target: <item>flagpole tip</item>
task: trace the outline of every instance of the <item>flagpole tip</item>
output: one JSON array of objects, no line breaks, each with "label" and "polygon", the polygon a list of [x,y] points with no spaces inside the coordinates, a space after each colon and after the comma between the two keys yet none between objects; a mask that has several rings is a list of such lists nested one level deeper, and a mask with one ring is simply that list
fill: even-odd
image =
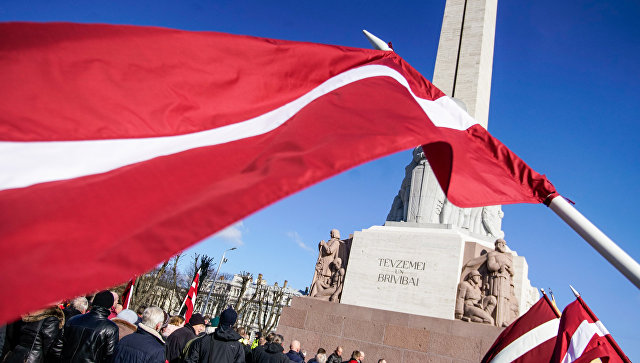
[{"label": "flagpole tip", "polygon": [[386,42],[364,29],[362,31],[369,41],[374,48],[378,50],[389,51],[393,51],[388,45]]},{"label": "flagpole tip", "polygon": [[570,288],[576,297],[576,298],[581,296],[580,295],[573,287],[574,286],[569,285]]},{"label": "flagpole tip", "polygon": [[544,288],[541,288],[539,289],[543,295],[546,295]]}]

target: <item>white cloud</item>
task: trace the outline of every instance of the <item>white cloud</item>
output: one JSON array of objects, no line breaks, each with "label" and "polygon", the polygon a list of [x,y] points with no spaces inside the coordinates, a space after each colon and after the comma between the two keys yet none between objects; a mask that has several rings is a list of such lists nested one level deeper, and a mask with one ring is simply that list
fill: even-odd
[{"label": "white cloud", "polygon": [[219,238],[235,246],[240,246],[244,245],[243,236],[243,232],[244,228],[242,220],[241,222],[236,223],[222,230],[213,236],[216,238]]},{"label": "white cloud", "polygon": [[305,244],[302,240],[300,236],[297,232],[293,231],[294,232],[287,232],[287,236],[295,243],[301,248],[308,251],[313,252],[313,249]]}]

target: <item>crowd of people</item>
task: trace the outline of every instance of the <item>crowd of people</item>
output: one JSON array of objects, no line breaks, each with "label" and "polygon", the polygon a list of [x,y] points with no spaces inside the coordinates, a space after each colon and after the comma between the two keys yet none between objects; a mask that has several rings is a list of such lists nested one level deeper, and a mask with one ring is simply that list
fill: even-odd
[{"label": "crowd of people", "polygon": [[[216,320],[217,326],[209,319],[197,313],[191,315],[187,322],[182,316],[170,316],[159,307],[141,307],[136,311],[121,308],[116,293],[105,290],[94,295],[90,303],[86,297],[78,297],[64,306],[57,305],[25,315],[19,320],[6,326],[0,334],[0,343],[3,363],[75,362],[154,363],[327,363],[362,363],[366,354],[361,351],[354,351],[350,358],[343,358],[343,348],[339,346],[330,355],[321,347],[309,361],[299,341],[292,340],[286,353],[284,336],[272,332],[262,337],[259,333],[251,342],[246,328],[235,326],[238,314],[230,307],[223,311]],[[383,358],[377,363],[387,363]]]}]

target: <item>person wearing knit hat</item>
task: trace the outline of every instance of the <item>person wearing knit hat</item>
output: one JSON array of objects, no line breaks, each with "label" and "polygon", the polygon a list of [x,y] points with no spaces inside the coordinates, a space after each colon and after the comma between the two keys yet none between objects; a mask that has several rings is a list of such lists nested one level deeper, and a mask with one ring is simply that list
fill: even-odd
[{"label": "person wearing knit hat", "polygon": [[112,356],[116,345],[119,339],[119,328],[115,323],[109,320],[110,310],[114,303],[114,297],[110,291],[106,290],[98,293],[94,296],[91,309],[88,313],[72,317],[64,331],[63,340],[63,347],[61,357],[61,361],[66,362],[74,362],[78,361],[91,362],[108,362],[112,360]]},{"label": "person wearing knit hat", "polygon": [[221,313],[218,327],[213,334],[209,334],[200,339],[197,339],[192,342],[186,357],[186,362],[194,362],[239,363],[245,363],[245,353],[244,348],[240,340],[242,338],[232,327],[237,318],[237,313],[230,307]]},{"label": "person wearing knit hat", "polygon": [[188,323],[186,323],[183,327],[176,330],[170,335],[168,337],[166,341],[166,359],[170,362],[168,363],[182,362],[182,353],[187,343],[201,334],[205,329],[205,321],[203,316],[199,313],[194,313],[190,318]]},{"label": "person wearing knit hat", "polygon": [[96,294],[92,302],[92,307],[95,306],[103,307],[109,309],[113,306],[114,302],[114,298],[113,294],[109,291],[107,289]]},{"label": "person wearing knit hat", "polygon": [[224,328],[228,328],[234,325],[237,319],[237,313],[232,307],[228,307],[227,309],[223,311],[220,315],[219,326]]}]

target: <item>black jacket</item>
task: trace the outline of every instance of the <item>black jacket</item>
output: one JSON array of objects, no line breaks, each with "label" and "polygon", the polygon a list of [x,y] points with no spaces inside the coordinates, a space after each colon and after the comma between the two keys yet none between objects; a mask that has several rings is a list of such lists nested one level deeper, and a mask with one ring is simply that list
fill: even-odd
[{"label": "black jacket", "polygon": [[165,363],[165,344],[160,334],[143,324],[139,324],[138,328],[135,332],[124,337],[119,342],[116,347],[113,359],[113,363]]},{"label": "black jacket", "polygon": [[236,331],[231,328],[226,328],[218,327],[213,334],[209,334],[202,338],[196,340],[192,343],[186,358],[186,363],[245,363],[245,353],[242,342],[238,341],[242,338]]},{"label": "black jacket", "polygon": [[176,330],[170,334],[166,341],[166,359],[171,363],[179,363],[184,361],[181,358],[182,352],[188,341],[196,338],[195,329],[187,322],[184,327]]},{"label": "black jacket", "polygon": [[4,362],[27,362],[32,363],[48,361],[49,362],[59,361],[62,345],[61,336],[63,332],[64,320],[64,315],[61,309],[57,307],[53,307],[34,314],[30,314],[23,317],[22,320],[14,324],[12,328],[13,334],[8,337],[11,351]]},{"label": "black jacket", "polygon": [[110,362],[119,336],[119,330],[116,324],[107,319],[111,311],[103,307],[95,306],[86,314],[77,315],[70,319],[64,333],[64,341],[61,358],[63,362],[77,363],[84,362]]},{"label": "black jacket", "polygon": [[284,348],[280,344],[276,343],[269,343],[265,344],[265,348],[257,351],[254,348],[253,357],[254,363],[290,363],[289,359],[283,352]]},{"label": "black jacket", "polygon": [[342,363],[342,358],[339,356],[334,352],[328,358],[326,363]]}]

